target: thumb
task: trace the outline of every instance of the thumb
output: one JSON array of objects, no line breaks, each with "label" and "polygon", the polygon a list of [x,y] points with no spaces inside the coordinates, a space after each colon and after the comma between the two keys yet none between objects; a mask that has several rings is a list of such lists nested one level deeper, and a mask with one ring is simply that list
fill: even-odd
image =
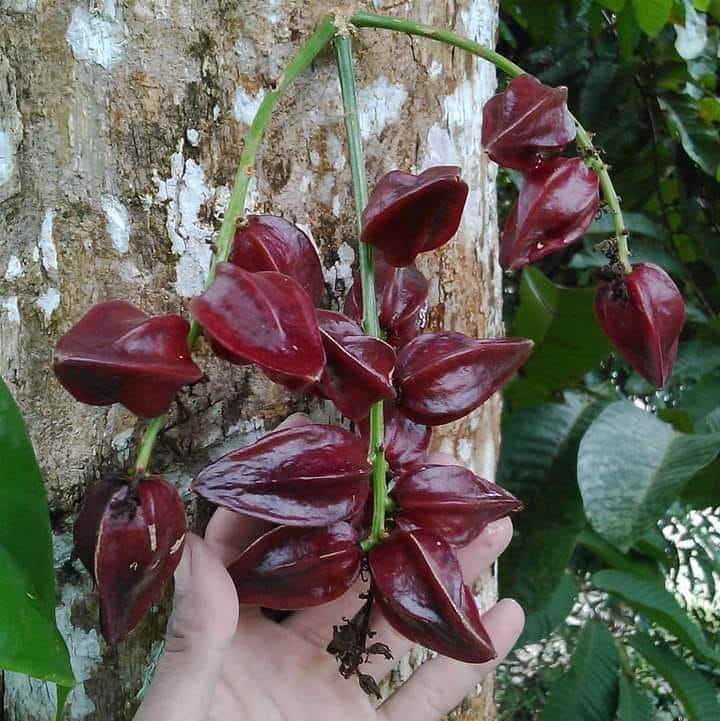
[{"label": "thumb", "polygon": [[164,650],[160,658],[154,678],[135,717],[135,721],[204,721],[228,650],[236,629],[238,620],[238,603],[234,586],[224,566],[200,537],[188,534],[182,558],[175,572],[175,593],[172,612],[168,625]]}]

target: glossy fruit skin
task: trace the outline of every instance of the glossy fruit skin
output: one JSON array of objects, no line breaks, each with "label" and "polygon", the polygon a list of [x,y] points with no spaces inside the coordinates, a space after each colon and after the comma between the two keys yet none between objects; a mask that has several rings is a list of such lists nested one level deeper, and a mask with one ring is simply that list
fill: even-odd
[{"label": "glossy fruit skin", "polygon": [[392,494],[396,504],[395,520],[398,527],[408,530],[420,528],[430,531],[454,546],[461,547],[473,541],[489,523],[496,521],[522,508],[522,502],[498,485],[480,478],[466,467],[430,464],[417,466],[402,474],[396,479]]},{"label": "glossy fruit skin", "polygon": [[326,526],[349,517],[361,510],[368,497],[370,468],[364,444],[350,432],[338,426],[318,424],[308,424],[269,433],[254,444],[229,453],[203,469],[193,483],[193,490],[208,501],[236,512],[288,526]]},{"label": "glossy fruit skin", "polygon": [[[384,442],[385,456],[390,468],[396,474],[425,461],[432,436],[432,429],[428,426],[416,423],[402,414],[394,402],[385,402],[383,407],[384,421]],[[357,425],[363,439],[367,444],[369,437],[369,419],[365,418]]]},{"label": "glossy fruit skin", "polygon": [[120,642],[134,629],[170,579],[182,555],[186,530],[186,519],[182,501],[171,483],[158,476],[151,476],[141,480],[133,492],[126,479],[106,478],[93,485],[87,492],[83,509],[77,519],[74,530],[76,553],[96,582],[100,600],[101,629],[105,639],[112,644]]},{"label": "glossy fruit skin", "polygon": [[228,571],[234,582],[241,602],[279,610],[295,610],[323,604],[338,598],[352,585],[359,575],[362,561],[362,554],[356,532],[350,524],[341,522],[326,528],[303,528],[280,526],[263,535],[252,544],[229,566]]},{"label": "glossy fruit skin", "polygon": [[517,199],[506,220],[500,246],[500,264],[506,270],[515,270],[565,248],[584,234],[594,219],[600,207],[599,190],[599,176],[579,158],[556,158],[544,162],[530,170],[526,175]]},{"label": "glossy fruit skin", "polygon": [[230,263],[218,263],[215,281],[203,294],[190,302],[189,309],[194,318],[202,325],[216,352],[224,358],[239,364],[255,363],[264,369],[295,378],[300,386],[319,381],[325,366],[325,356],[312,302],[299,283],[288,276],[272,271],[251,273]]},{"label": "glossy fruit skin", "polygon": [[[398,350],[423,331],[425,327],[429,284],[425,277],[414,264],[399,268],[389,265],[378,252],[375,261],[375,289],[380,326],[385,333],[387,342]],[[358,322],[362,320],[362,289],[359,274],[356,273],[351,287],[346,297],[343,312]]]},{"label": "glossy fruit skin", "polygon": [[166,411],[180,388],[187,383],[198,382],[204,373],[193,361],[187,348],[188,322],[176,315],[151,317],[126,301],[111,301],[96,304],[58,340],[54,353],[53,370],[60,383],[80,402],[92,405],[109,405],[118,401],[139,417],[156,417]]},{"label": "glossy fruit skin", "polygon": [[369,563],[374,585],[376,602],[384,616],[393,628],[408,639],[456,660],[472,663],[483,663],[497,657],[492,642],[481,622],[479,612],[471,591],[464,583],[459,563],[451,546],[437,536],[425,530],[406,531],[398,529],[393,532],[387,540],[376,546],[369,552]]},{"label": "glossy fruit skin", "polygon": [[393,400],[396,394],[392,382],[392,378],[397,356],[391,346],[379,339],[364,335],[361,326],[345,315],[333,311],[317,310],[317,317],[327,361],[325,369],[316,389],[325,398],[331,400],[342,414],[351,420],[358,421],[368,416],[371,407],[377,400]]},{"label": "glossy fruit skin", "polygon": [[486,103],[483,110],[482,143],[491,159],[502,166],[526,172],[535,166],[544,156],[558,154],[576,137],[576,127],[567,107],[567,87],[548,87],[529,74],[523,74],[511,80],[505,91],[496,95]]},{"label": "glossy fruit skin", "polygon": [[301,285],[315,304],[319,304],[324,288],[323,275],[318,251],[311,239],[296,226],[284,218],[271,215],[250,215],[237,228],[233,241],[228,261],[250,272],[275,271],[291,277]]},{"label": "glossy fruit skin", "polygon": [[381,251],[386,262],[392,266],[401,267],[411,265],[419,253],[434,250],[442,246],[454,236],[459,226],[469,187],[460,177],[460,169],[453,166],[437,166],[429,168],[418,175],[397,171],[392,171],[383,176],[374,187],[362,216],[361,240]]},{"label": "glossy fruit skin", "polygon": [[476,409],[498,390],[522,365],[530,355],[533,345],[531,340],[518,338],[474,339],[457,332],[447,331],[420,335],[399,352],[395,375],[399,390],[398,406],[401,412],[416,423],[433,426],[458,420]]},{"label": "glossy fruit skin", "polygon": [[623,280],[603,281],[598,286],[594,306],[595,313],[602,330],[622,357],[650,383],[657,387],[664,387],[670,378],[677,354],[679,337],[685,322],[685,305],[680,291],[667,273],[657,265],[646,263],[640,263],[632,265],[632,272],[624,276]]}]

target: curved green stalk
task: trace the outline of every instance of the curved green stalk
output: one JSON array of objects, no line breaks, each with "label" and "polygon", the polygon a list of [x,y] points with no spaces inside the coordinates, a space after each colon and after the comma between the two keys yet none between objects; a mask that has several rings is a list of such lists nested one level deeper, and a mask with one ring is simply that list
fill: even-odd
[{"label": "curved green stalk", "polygon": [[[357,106],[357,99],[352,60],[351,42],[349,36],[340,33],[335,39],[334,43],[342,96],[351,172],[358,238],[361,230],[361,219],[368,200],[367,185]],[[384,452],[384,429],[383,402],[379,401],[372,406],[369,418],[369,460],[372,466],[373,512],[370,536],[363,542],[363,549],[367,550],[377,543],[385,532],[385,519],[387,496],[386,480],[387,468]],[[374,282],[373,248],[359,241],[360,268],[363,305],[363,323],[366,334],[378,338],[382,337],[378,316]]]},{"label": "curved green stalk", "polygon": [[[470,39],[450,31],[407,20],[359,12],[350,17],[350,23],[357,27],[383,29],[405,33],[435,40],[466,51],[490,62],[502,71],[512,77],[524,74],[525,70],[499,53]],[[626,231],[618,197],[609,174],[608,166],[604,162],[592,142],[591,136],[581,124],[575,119],[577,130],[576,142],[579,148],[585,151],[587,165],[598,173],[603,193],[613,219],[618,256],[626,273],[631,271]]]},{"label": "curved green stalk", "polygon": [[[237,222],[244,214],[247,191],[255,170],[257,152],[273,110],[290,85],[311,63],[335,35],[335,27],[330,17],[326,16],[320,22],[316,30],[303,45],[295,57],[286,68],[274,88],[265,93],[246,136],[230,198],[216,242],[214,252],[205,286],[207,288],[212,284],[218,263],[226,261],[230,252],[232,240]],[[165,422],[166,415],[152,419],[146,429],[139,446],[133,476],[139,477],[145,474],[158,434]],[[188,348],[192,351],[200,335],[201,329],[197,321],[193,320],[188,337]]]}]

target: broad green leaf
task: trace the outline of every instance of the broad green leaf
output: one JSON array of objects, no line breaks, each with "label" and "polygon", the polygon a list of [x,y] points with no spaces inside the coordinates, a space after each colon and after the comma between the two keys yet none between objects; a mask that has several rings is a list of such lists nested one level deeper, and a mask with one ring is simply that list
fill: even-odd
[{"label": "broad green leaf", "polygon": [[578,588],[574,577],[566,572],[562,577],[559,584],[542,609],[528,613],[522,635],[516,644],[518,648],[531,643],[536,643],[545,638],[563,623],[572,610],[578,593]]},{"label": "broad green leaf", "polygon": [[636,19],[640,27],[645,33],[651,37],[655,36],[665,25],[669,21],[673,7],[673,0],[632,0],[632,4]]},{"label": "broad green leaf", "polygon": [[676,38],[675,47],[679,56],[686,60],[691,60],[701,55],[705,48],[708,40],[707,19],[704,13],[698,13],[690,0],[684,0],[685,16],[684,24],[675,24]]},{"label": "broad green leaf", "polygon": [[687,615],[672,595],[666,590],[662,581],[653,582],[623,571],[606,570],[595,573],[592,577],[592,582],[600,589],[617,596],[631,607],[671,633],[684,645],[700,657],[715,663],[720,662],[720,658],[708,644],[700,629]]},{"label": "broad green leaf", "polygon": [[[688,413],[696,428],[700,428],[705,418],[717,408],[720,407],[720,373],[709,373],[688,389],[682,391],[679,397],[678,406]],[[709,360],[713,357],[709,356]]]},{"label": "broad green leaf", "polygon": [[671,569],[675,564],[675,560],[671,551],[671,547],[659,529],[656,525],[637,539],[633,547],[640,553],[654,560],[667,570]]},{"label": "broad green leaf", "polygon": [[0,571],[2,578],[0,585],[0,668],[21,673],[65,685],[73,685],[74,681],[67,649],[52,619],[48,617],[46,610],[28,576],[6,549],[0,545]]},{"label": "broad green leaf", "polygon": [[628,640],[628,644],[644,657],[647,662],[651,664],[670,686],[683,707],[688,721],[707,721],[720,718],[720,707],[715,690],[699,670],[693,669],[665,646],[657,646],[647,634],[637,634]]},{"label": "broad green leaf", "polygon": [[713,507],[720,505],[720,459],[716,459],[693,476],[683,489],[682,494],[683,501],[693,508],[700,509],[712,506]]},{"label": "broad green leaf", "polygon": [[523,374],[506,387],[506,398],[518,404],[551,399],[554,393],[578,381],[610,353],[610,346],[595,320],[593,308],[594,288],[568,289],[554,284],[535,268],[527,267],[523,272],[519,293],[520,306],[513,322],[513,336],[532,338],[536,344],[530,359],[523,368]]},{"label": "broad green leaf", "polygon": [[663,581],[663,576],[656,564],[646,559],[635,558],[628,554],[622,552],[592,529],[588,527],[581,532],[577,539],[577,543],[583,546],[615,569],[628,572],[652,581]]},{"label": "broad green leaf", "polygon": [[695,8],[700,11],[705,12],[709,9],[712,0],[693,0],[693,4]]},{"label": "broad green leaf", "polygon": [[[645,213],[637,212],[623,212],[623,218],[625,227],[632,236],[639,235],[662,242],[667,242],[669,238],[666,228]],[[609,213],[605,212],[593,222],[587,232],[588,236],[593,236],[594,242],[610,236],[614,234],[613,220]],[[635,255],[633,247],[633,256]]]},{"label": "broad green leaf", "polygon": [[[579,440],[587,427],[604,405],[576,394],[567,394],[565,403],[545,404],[523,408],[506,417],[503,424],[501,452],[497,480],[525,503],[525,510],[514,518],[516,537],[502,559],[500,578],[504,594],[517,599],[529,614],[543,609],[561,581],[574,547],[577,535],[586,524],[575,476],[575,467]],[[541,546],[544,552],[539,557],[537,549]]]},{"label": "broad green leaf", "polygon": [[685,95],[667,94],[658,98],[658,102],[674,135],[680,142],[683,148],[690,158],[704,171],[714,178],[720,168],[720,135],[717,129],[704,123],[700,117],[696,101]]},{"label": "broad green leaf", "polygon": [[655,705],[652,698],[635,687],[629,679],[623,674],[620,679],[617,721],[653,721],[655,717]]},{"label": "broad green leaf", "polygon": [[618,43],[620,59],[624,63],[628,63],[632,58],[635,50],[639,44],[642,36],[642,32],[638,24],[631,4],[627,4],[623,11],[618,16],[616,25],[618,37]]},{"label": "broad green leaf", "polygon": [[0,667],[69,685],[73,684],[68,652],[55,627],[55,594],[50,521],[43,480],[21,415],[6,385],[0,377],[0,466],[3,470],[0,476],[0,577],[5,581],[0,590],[4,597],[0,604]]},{"label": "broad green leaf", "polygon": [[586,515],[592,526],[609,541],[624,550],[653,525],[680,493],[687,482],[694,474],[714,459],[720,449],[720,434],[692,435],[678,433],[669,425],[625,400],[609,405],[593,422],[585,434],[579,446],[577,475]]},{"label": "broad green leaf", "polygon": [[568,672],[550,687],[546,704],[540,717],[540,721],[610,721],[615,717],[618,690],[619,658],[614,638],[604,625],[596,622],[588,622],[582,632],[572,657]]}]

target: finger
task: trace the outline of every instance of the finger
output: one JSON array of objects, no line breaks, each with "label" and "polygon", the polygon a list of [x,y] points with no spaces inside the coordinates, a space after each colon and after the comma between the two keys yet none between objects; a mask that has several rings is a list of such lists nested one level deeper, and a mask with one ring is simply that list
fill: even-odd
[{"label": "finger", "polygon": [[[205,539],[214,553],[228,566],[241,555],[248,546],[261,535],[272,528],[273,524],[219,507],[214,513],[206,529]],[[305,414],[295,413],[286,418],[277,428],[277,430],[305,425],[311,422],[310,418]]]},{"label": "finger", "polygon": [[[340,625],[343,618],[352,618],[360,609],[364,601],[359,598],[359,594],[367,584],[357,585],[334,602],[299,612],[287,619],[283,624],[317,647],[324,648],[331,639],[333,625]],[[465,579],[471,581],[480,576],[483,571],[487,570],[507,546],[512,538],[512,525],[508,518],[490,524],[467,548],[459,550],[458,555]],[[389,645],[396,660],[407,653],[414,644],[393,630],[376,607],[371,616],[370,628],[378,634],[373,638]],[[372,660],[372,674],[380,677],[390,671],[396,662],[375,656]]]},{"label": "finger", "polygon": [[519,637],[524,624],[524,614],[520,606],[510,598],[501,601],[483,616],[483,622],[492,640],[498,655],[493,661],[483,664],[467,664],[444,657],[437,657],[423,664],[400,689],[395,692],[379,709],[379,715],[382,721],[405,721],[411,717],[414,721],[436,721],[460,704],[465,697],[475,689],[478,683],[500,663],[511,650]]},{"label": "finger", "polygon": [[215,511],[206,529],[205,539],[215,555],[221,560],[226,567],[233,563],[252,542],[275,526],[272,523],[237,513],[221,507]]},{"label": "finger", "polygon": [[237,627],[238,617],[238,604],[234,586],[224,566],[203,540],[192,534],[188,534],[182,558],[175,572],[175,591],[172,614],[168,623],[165,647],[152,683],[142,702],[134,721],[204,721],[224,661]]}]

